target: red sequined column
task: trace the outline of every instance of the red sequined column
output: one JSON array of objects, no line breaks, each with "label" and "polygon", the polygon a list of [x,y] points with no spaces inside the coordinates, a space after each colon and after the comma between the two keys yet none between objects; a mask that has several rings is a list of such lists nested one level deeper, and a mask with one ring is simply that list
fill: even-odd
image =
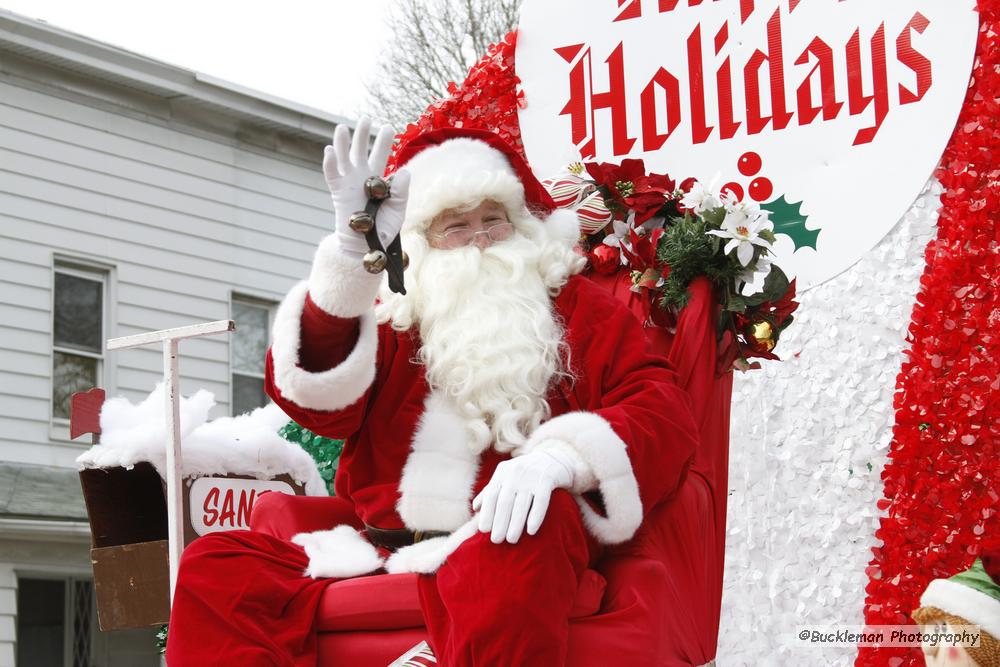
[{"label": "red sequined column", "polygon": [[[911,624],[910,614],[929,581],[967,569],[987,542],[1000,539],[997,510],[1000,505],[1000,448],[997,441],[1000,412],[1000,286],[998,223],[1000,208],[1000,0],[984,0],[979,3],[981,26],[971,84],[960,118],[936,174],[944,188],[936,239],[926,247],[926,264],[907,337],[910,348],[897,380],[896,419],[889,459],[882,475],[886,497],[877,504],[886,512],[875,535],[881,541],[867,570],[865,621],[870,624]],[[923,665],[918,648],[861,648],[855,665]]]}]

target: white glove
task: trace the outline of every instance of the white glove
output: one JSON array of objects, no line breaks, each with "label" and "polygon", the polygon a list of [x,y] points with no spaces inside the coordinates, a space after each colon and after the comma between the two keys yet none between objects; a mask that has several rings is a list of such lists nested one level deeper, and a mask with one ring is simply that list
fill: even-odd
[{"label": "white glove", "polygon": [[479,512],[478,531],[491,533],[491,541],[497,545],[505,540],[512,544],[517,542],[526,528],[529,535],[534,535],[540,527],[547,511],[552,493],[556,488],[571,488],[574,481],[574,462],[566,452],[555,449],[545,449],[525,454],[499,463],[489,483],[473,501],[473,510]]},{"label": "white glove", "polygon": [[[352,141],[348,128],[339,124],[334,133],[332,144],[324,149],[323,171],[334,204],[336,217],[336,235],[342,252],[359,258],[370,250],[364,235],[351,229],[349,223],[350,215],[364,210],[368,200],[363,186],[368,177],[383,175],[392,145],[394,133],[390,126],[382,126],[375,140],[370,155],[366,158],[369,143],[371,120],[363,117],[358,123]],[[401,169],[393,177],[390,197],[383,202],[377,213],[376,222],[380,238],[384,248],[398,235],[404,219],[409,185],[409,173]]]}]

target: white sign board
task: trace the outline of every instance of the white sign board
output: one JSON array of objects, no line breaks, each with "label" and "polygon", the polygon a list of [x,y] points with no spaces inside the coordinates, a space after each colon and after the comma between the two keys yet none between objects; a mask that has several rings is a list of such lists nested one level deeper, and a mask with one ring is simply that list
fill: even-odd
[{"label": "white sign board", "polygon": [[202,536],[210,533],[237,529],[248,530],[251,511],[256,500],[264,493],[277,492],[294,495],[294,489],[286,482],[249,479],[202,477],[195,480],[191,485],[189,499],[190,522],[197,535]]},{"label": "white sign board", "polygon": [[973,0],[595,0],[525,0],[521,12],[515,64],[527,105],[518,114],[527,157],[541,179],[556,174],[564,164],[582,159],[617,163],[626,158],[643,158],[648,170],[681,180],[691,175],[707,183],[716,175],[737,194],[771,207],[782,199],[798,241],[780,234],[776,248],[778,264],[799,278],[800,289],[823,282],[849,267],[886,235],[912,203],[938,163],[958,117],[969,79],[979,29]]}]

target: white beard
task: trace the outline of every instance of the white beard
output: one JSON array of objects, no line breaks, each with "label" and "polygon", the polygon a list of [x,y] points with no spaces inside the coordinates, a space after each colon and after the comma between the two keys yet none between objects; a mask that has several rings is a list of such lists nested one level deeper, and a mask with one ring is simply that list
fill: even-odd
[{"label": "white beard", "polygon": [[530,433],[550,416],[546,395],[552,381],[569,374],[563,332],[553,308],[552,294],[580,264],[573,256],[557,253],[518,232],[513,238],[481,250],[475,246],[449,250],[420,247],[407,275],[407,296],[385,295],[378,311],[380,321],[392,319],[394,327],[404,329],[417,322],[422,343],[418,358],[426,367],[426,377],[432,391],[445,396],[467,423],[472,446],[479,451],[491,445],[504,452],[524,443]]}]

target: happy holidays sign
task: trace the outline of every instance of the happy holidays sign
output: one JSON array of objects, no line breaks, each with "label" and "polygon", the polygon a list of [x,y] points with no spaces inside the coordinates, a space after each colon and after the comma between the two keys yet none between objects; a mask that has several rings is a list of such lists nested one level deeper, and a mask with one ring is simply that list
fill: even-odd
[{"label": "happy holidays sign", "polygon": [[568,163],[582,159],[616,163],[625,158],[643,158],[648,169],[680,179],[692,176],[758,202],[769,211],[779,233],[775,260],[804,287],[820,283],[848,268],[887,234],[913,202],[934,169],[953,130],[968,84],[979,26],[972,0],[641,0],[526,0],[521,11],[516,61],[526,105],[518,114],[525,151],[537,175],[552,176]]}]

